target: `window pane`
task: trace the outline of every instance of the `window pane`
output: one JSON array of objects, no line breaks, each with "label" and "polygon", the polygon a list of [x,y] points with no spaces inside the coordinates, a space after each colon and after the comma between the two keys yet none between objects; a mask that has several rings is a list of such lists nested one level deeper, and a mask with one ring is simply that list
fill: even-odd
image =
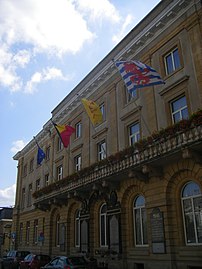
[{"label": "window pane", "polygon": [[143,196],[142,195],[138,196],[138,197],[135,201],[135,207],[144,206],[145,204],[145,200]]},{"label": "window pane", "polygon": [[179,56],[178,49],[174,50],[173,53],[174,63],[175,69],[176,69],[180,67],[180,61]]},{"label": "window pane", "polygon": [[141,245],[142,244],[141,237],[141,229],[140,214],[140,209],[138,210],[137,208],[135,211],[135,227],[136,239],[136,243],[137,245]]},{"label": "window pane", "polygon": [[173,66],[171,54],[166,57],[166,61],[167,73],[169,74],[173,72],[174,71]]},{"label": "window pane", "polygon": [[104,216],[101,216],[101,225],[100,223],[101,227],[101,245],[105,245],[105,220]]},{"label": "window pane", "polygon": [[196,243],[195,232],[194,222],[192,208],[191,199],[187,199],[183,201],[184,208],[185,220],[186,231],[187,243]]},{"label": "window pane", "polygon": [[198,243],[202,243],[202,206],[201,208],[202,204],[202,197],[198,197],[193,199],[194,205],[194,209],[196,221],[196,229],[197,233]]},{"label": "window pane", "polygon": [[185,197],[197,195],[201,194],[200,188],[199,188],[198,184],[195,183],[195,182],[191,182],[187,184],[184,188],[182,193],[182,197]]},{"label": "window pane", "polygon": [[143,244],[147,244],[148,243],[147,230],[147,221],[146,210],[144,207],[142,210],[142,221],[143,235]]}]

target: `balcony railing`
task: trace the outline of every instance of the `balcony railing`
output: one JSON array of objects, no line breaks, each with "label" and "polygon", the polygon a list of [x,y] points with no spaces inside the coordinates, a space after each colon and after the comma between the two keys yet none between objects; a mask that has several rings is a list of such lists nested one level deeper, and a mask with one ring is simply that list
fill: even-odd
[{"label": "balcony railing", "polygon": [[131,147],[112,156],[98,163],[84,169],[75,174],[47,186],[34,193],[35,204],[39,203],[45,200],[51,199],[57,196],[67,195],[80,189],[84,189],[94,184],[107,179],[117,180],[118,175],[125,175],[131,171],[137,172],[142,174],[142,178],[144,179],[144,175],[148,172],[144,165],[158,165],[159,161],[164,162],[162,161],[168,162],[169,158],[181,154],[181,158],[190,158],[190,154],[199,155],[202,150],[202,124],[198,125],[195,125],[173,133],[170,135],[162,132],[160,137],[147,140],[147,143],[140,142],[137,147]]}]

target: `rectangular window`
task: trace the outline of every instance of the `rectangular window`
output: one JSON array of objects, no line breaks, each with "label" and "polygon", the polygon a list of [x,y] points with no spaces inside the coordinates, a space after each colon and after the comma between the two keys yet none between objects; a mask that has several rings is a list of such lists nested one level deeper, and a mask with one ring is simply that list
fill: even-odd
[{"label": "rectangular window", "polygon": [[81,170],[81,155],[77,155],[74,159],[75,166],[75,170],[77,171]]},{"label": "rectangular window", "polygon": [[23,168],[23,176],[26,176],[27,174],[27,164],[25,164]]},{"label": "rectangular window", "polygon": [[61,165],[57,167],[57,178],[56,176],[57,180],[61,180],[63,177],[63,166]]},{"label": "rectangular window", "polygon": [[31,159],[30,163],[29,172],[33,172],[34,168],[34,159]]},{"label": "rectangular window", "polygon": [[50,160],[50,146],[46,148],[45,154],[45,158],[46,160]]},{"label": "rectangular window", "polygon": [[164,61],[165,65],[166,75],[168,75],[175,71],[176,69],[180,68],[181,64],[180,66],[180,60],[179,55],[178,48],[176,48],[171,51],[164,57]]},{"label": "rectangular window", "polygon": [[30,223],[31,222],[27,221],[26,226],[26,242],[29,243],[30,239]]},{"label": "rectangular window", "polygon": [[100,106],[100,108],[102,115],[103,121],[106,120],[106,112],[104,103],[103,102]]},{"label": "rectangular window", "polygon": [[102,141],[98,144],[98,161],[102,160],[106,158],[106,143],[104,140]]},{"label": "rectangular window", "polygon": [[82,127],[81,122],[78,122],[75,126],[76,131],[75,132],[76,138],[82,137],[81,136]]},{"label": "rectangular window", "polygon": [[29,184],[28,193],[28,198],[27,205],[30,206],[32,205],[32,184]]},{"label": "rectangular window", "polygon": [[173,123],[175,123],[183,119],[188,119],[189,115],[188,114],[188,110],[187,106],[186,97],[184,96],[182,97],[181,97],[171,102],[171,109],[172,119]]},{"label": "rectangular window", "polygon": [[125,85],[125,89],[127,102],[129,102],[133,99],[137,97],[137,90],[135,89],[131,89],[133,90],[128,91],[128,89]]},{"label": "rectangular window", "polygon": [[36,182],[36,191],[40,190],[40,179],[37,179]]},{"label": "rectangular window", "polygon": [[34,230],[33,239],[33,243],[37,244],[38,242],[38,219],[35,219],[34,222]]},{"label": "rectangular window", "polygon": [[20,223],[20,228],[19,239],[19,243],[22,243],[23,241],[23,223]]},{"label": "rectangular window", "polygon": [[130,146],[135,144],[140,138],[140,127],[139,123],[135,123],[129,126],[129,144]]},{"label": "rectangular window", "polygon": [[48,186],[49,184],[49,174],[47,174],[46,173],[45,177],[44,181],[45,179],[44,186]]},{"label": "rectangular window", "polygon": [[24,209],[25,207],[25,188],[23,188],[22,191],[22,195],[21,200],[22,198],[21,203],[21,208]]},{"label": "rectangular window", "polygon": [[57,151],[60,151],[62,148],[62,142],[59,136],[57,139]]}]

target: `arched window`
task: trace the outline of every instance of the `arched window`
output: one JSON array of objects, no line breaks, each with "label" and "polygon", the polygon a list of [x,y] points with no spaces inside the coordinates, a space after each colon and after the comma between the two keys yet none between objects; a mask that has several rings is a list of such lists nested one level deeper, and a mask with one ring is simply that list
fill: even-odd
[{"label": "arched window", "polygon": [[76,247],[80,247],[80,210],[77,210],[75,216],[75,245]]},{"label": "arched window", "polygon": [[135,199],[133,207],[134,219],[134,226],[135,240],[135,244],[138,246],[146,245],[148,244],[147,229],[147,218],[145,204],[145,200],[143,196],[141,195],[140,195]]},{"label": "arched window", "polygon": [[106,204],[102,204],[102,206],[100,208],[100,246],[105,247],[108,245],[107,240],[107,206]]},{"label": "arched window", "polygon": [[185,235],[186,244],[202,244],[202,194],[199,186],[195,182],[191,181],[184,186],[182,190],[182,196],[181,194],[184,225]]},{"label": "arched window", "polygon": [[61,216],[57,215],[56,220],[56,246],[59,246],[60,230],[60,217]]}]

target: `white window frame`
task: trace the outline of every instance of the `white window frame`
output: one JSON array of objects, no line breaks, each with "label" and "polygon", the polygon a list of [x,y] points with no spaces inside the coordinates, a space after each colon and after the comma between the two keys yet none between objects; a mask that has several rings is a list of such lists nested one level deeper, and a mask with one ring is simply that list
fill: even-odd
[{"label": "white window frame", "polygon": [[23,210],[25,207],[25,199],[26,195],[25,188],[22,188],[22,194],[21,207]]},{"label": "white window frame", "polygon": [[32,184],[29,184],[28,191],[28,195],[27,206],[31,206],[32,204]]},{"label": "white window frame", "polygon": [[20,228],[19,239],[19,243],[22,243],[23,241],[23,223],[20,223]]},{"label": "white window frame", "polygon": [[[143,197],[145,199],[143,195],[139,195],[134,199],[133,206],[133,218],[134,232],[134,236],[135,246],[139,247],[144,246],[148,246],[148,242],[147,243],[144,243],[144,234],[143,225],[142,216],[143,212],[141,211],[146,210],[145,205],[146,204],[139,206],[137,206],[135,205],[138,198]],[[139,211],[140,215],[140,223],[139,221],[140,227],[140,232],[141,242],[139,245],[137,242],[137,236],[136,219],[136,212]],[[148,241],[148,237],[147,236],[147,241]],[[148,231],[146,231],[147,233],[148,235]],[[146,221],[147,223],[147,220]]]},{"label": "white window frame", "polygon": [[34,222],[34,233],[33,237],[34,239],[34,243],[37,244],[38,242],[38,219],[35,219]]},{"label": "white window frame", "polygon": [[29,244],[30,238],[30,221],[27,221],[26,226],[26,240],[27,244]]},{"label": "white window frame", "polygon": [[81,158],[81,154],[80,154],[76,156],[75,155],[74,161],[75,159],[75,169],[76,171],[80,171],[81,170],[82,160]]},{"label": "white window frame", "polygon": [[[188,110],[187,102],[186,97],[185,95],[182,96],[176,99],[171,101],[170,106],[172,118],[172,122],[175,123],[178,121],[175,121],[174,115],[178,113],[180,114],[180,117],[179,121],[183,119],[182,111],[186,109]],[[173,111],[173,104],[183,98],[184,98],[185,98],[186,102],[186,105],[183,106],[178,109],[179,110]]]},{"label": "white window frame", "polygon": [[58,247],[60,242],[59,243],[60,237],[60,217],[61,216],[57,215],[56,220],[56,242],[55,240],[56,244],[57,248]]},{"label": "white window frame", "polygon": [[57,168],[57,180],[61,180],[63,177],[63,166],[61,165],[60,164]]},{"label": "white window frame", "polygon": [[50,185],[49,184],[49,173],[47,173],[46,175],[45,173],[44,184],[46,186]]},{"label": "white window frame", "polygon": [[105,105],[103,102],[100,106],[100,110],[102,114],[103,121],[106,120],[106,112]]},{"label": "white window frame", "polygon": [[[164,62],[166,73],[166,75],[170,75],[171,74],[176,70],[180,67],[176,67],[175,64],[174,56],[174,52],[177,50],[178,52],[179,62],[180,60],[179,50],[178,47],[175,47],[175,48],[168,52],[164,57]],[[168,71],[167,58],[168,57],[171,56],[172,66],[172,71],[170,72]],[[180,65],[181,67],[181,62]]]},{"label": "white window frame", "polygon": [[63,144],[60,137],[58,137],[57,140],[57,151],[58,151],[62,150]]},{"label": "white window frame", "polygon": [[77,124],[76,122],[75,129],[75,133],[76,139],[81,137],[82,131],[82,125],[80,120]]},{"label": "white window frame", "polygon": [[[129,139],[129,144],[131,147],[134,143],[139,142],[138,141],[140,138],[140,126],[139,122],[137,122],[132,124],[128,127]],[[133,134],[132,131],[132,127],[134,126],[138,126],[138,131],[134,132]],[[134,142],[133,144],[132,142],[134,138]]]},{"label": "white window frame", "polygon": [[40,178],[36,180],[36,191],[40,190]]},{"label": "white window frame", "polygon": [[81,240],[80,236],[80,232],[81,226],[80,228],[81,223],[80,218],[80,210],[77,210],[75,216],[75,247],[80,247],[80,238]]},{"label": "white window frame", "polygon": [[[196,219],[196,216],[197,212],[194,206],[194,199],[200,198],[201,197],[202,199],[202,194],[199,185],[193,181],[190,181],[184,185],[182,189],[181,198],[182,209],[183,219],[184,230],[185,242],[187,246],[195,246],[202,245],[202,241],[201,244],[199,241],[197,232],[198,230]],[[194,230],[195,238],[196,243],[191,242],[191,243],[188,242],[186,224],[185,218],[184,201],[186,200],[190,200],[191,204],[191,211],[189,215],[192,215],[193,217]],[[187,196],[183,196],[183,192],[186,187],[190,184],[192,184],[193,183],[197,185],[199,190],[200,190],[200,193],[196,194],[195,195],[191,194]],[[199,211],[198,213],[200,216],[201,228],[202,226],[202,209],[200,213]]]},{"label": "white window frame", "polygon": [[99,143],[98,144],[98,161],[100,161],[104,159],[105,159],[107,154],[106,153],[106,142],[107,141],[103,140]]},{"label": "white window frame", "polygon": [[[100,213],[100,247],[106,247],[108,246],[107,239],[107,212],[102,212],[104,207],[106,207],[106,203],[105,203],[101,205],[99,213]],[[102,231],[102,227],[101,224],[103,219],[104,223],[104,231]],[[102,235],[104,234],[104,239],[103,241]],[[104,243],[103,245],[102,243],[104,240]]]}]

